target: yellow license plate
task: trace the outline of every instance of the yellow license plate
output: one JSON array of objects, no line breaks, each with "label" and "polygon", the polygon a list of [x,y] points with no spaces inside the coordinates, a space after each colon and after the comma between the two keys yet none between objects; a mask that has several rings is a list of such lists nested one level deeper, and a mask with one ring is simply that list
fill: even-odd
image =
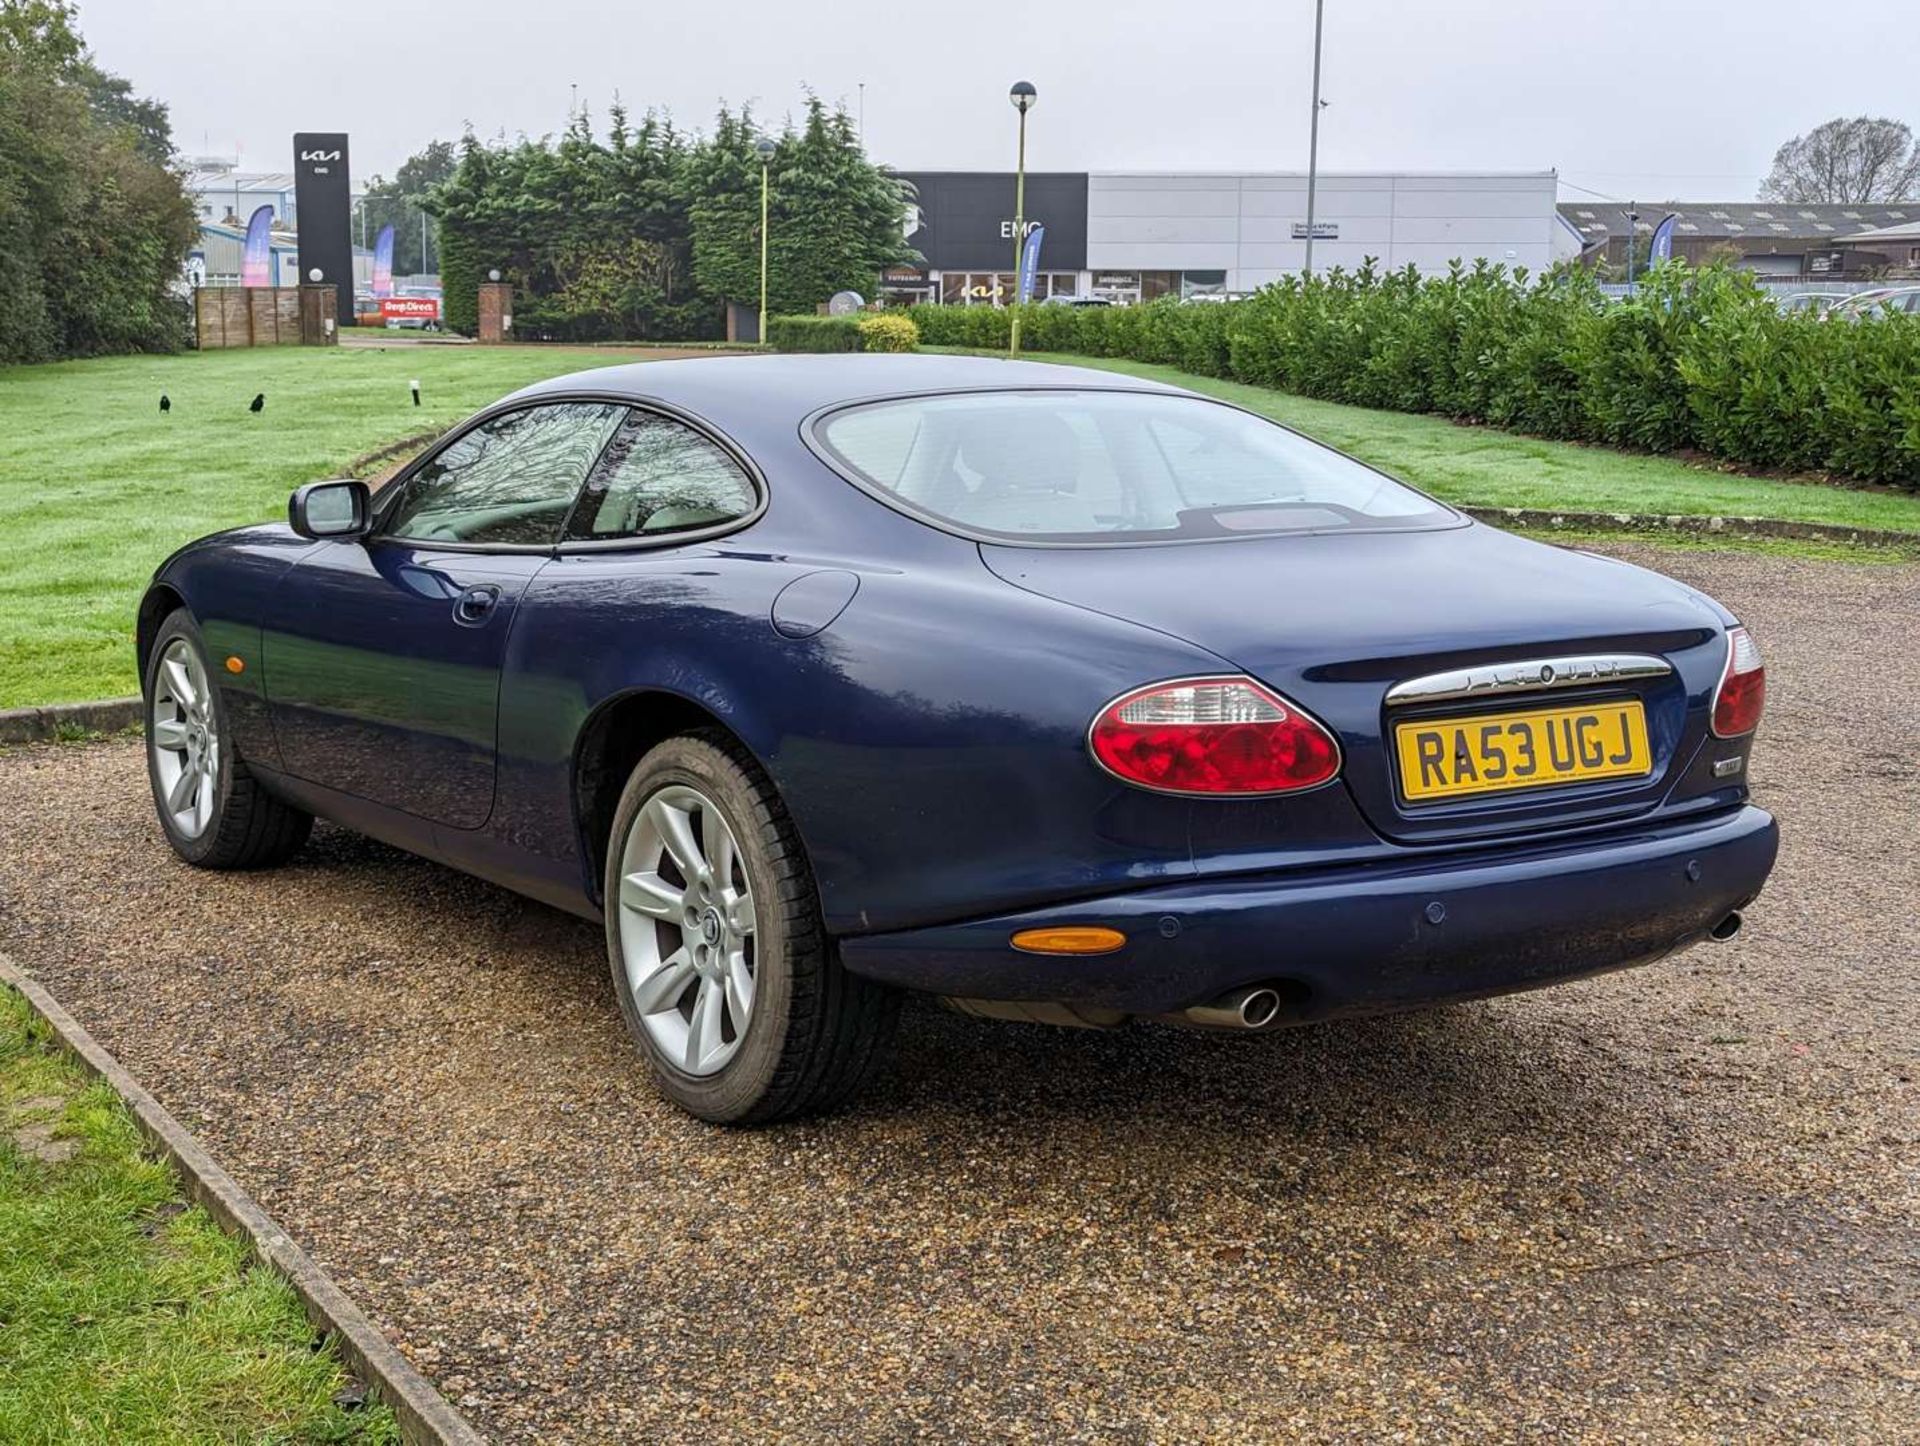
[{"label": "yellow license plate", "polygon": [[1395,737],[1403,796],[1414,803],[1588,781],[1646,776],[1652,767],[1642,703],[1632,700],[1563,708],[1411,721],[1398,724]]}]

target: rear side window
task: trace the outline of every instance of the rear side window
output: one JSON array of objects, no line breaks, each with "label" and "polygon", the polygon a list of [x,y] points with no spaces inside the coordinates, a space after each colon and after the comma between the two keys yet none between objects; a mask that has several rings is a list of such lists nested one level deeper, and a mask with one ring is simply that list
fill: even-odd
[{"label": "rear side window", "polygon": [[568,525],[568,540],[590,540],[663,535],[724,525],[751,514],[758,503],[754,486],[740,465],[720,446],[684,424],[656,413],[632,411],[606,446]]},{"label": "rear side window", "polygon": [[1379,472],[1253,414],[1191,396],[1130,391],[997,391],[911,398],[861,405],[828,414],[816,425],[815,438],[841,467],[890,502],[967,533],[1011,540],[1092,543],[1431,526],[1453,521],[1449,510]]},{"label": "rear side window", "polygon": [[498,416],[460,435],[412,475],[385,526],[386,535],[413,541],[505,545],[552,545],[560,539],[564,521],[595,459],[626,413],[618,404],[575,402],[533,406]]}]

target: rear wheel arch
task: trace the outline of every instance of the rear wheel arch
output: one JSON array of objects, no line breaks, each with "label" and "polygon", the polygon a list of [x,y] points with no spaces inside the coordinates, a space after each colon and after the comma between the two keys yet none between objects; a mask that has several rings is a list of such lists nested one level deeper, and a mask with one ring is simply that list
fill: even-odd
[{"label": "rear wheel arch", "polygon": [[701,733],[726,741],[730,750],[749,760],[772,782],[771,771],[735,728],[702,703],[665,689],[640,688],[613,697],[597,707],[578,731],[573,754],[572,797],[581,846],[586,887],[594,904],[602,904],[603,882],[611,828],[623,792],[636,766],[645,755],[672,737]]}]

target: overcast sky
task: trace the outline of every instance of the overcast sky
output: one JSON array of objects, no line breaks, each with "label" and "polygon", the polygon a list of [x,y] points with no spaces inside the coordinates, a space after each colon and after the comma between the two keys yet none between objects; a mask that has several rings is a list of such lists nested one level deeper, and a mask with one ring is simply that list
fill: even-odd
[{"label": "overcast sky", "polygon": [[[874,158],[902,169],[1012,168],[1015,116],[1004,95],[1013,79],[1031,79],[1040,95],[1029,124],[1029,167],[1059,170],[1165,168],[1305,169],[1314,0],[1028,0],[1028,4],[903,4],[896,0],[393,0],[304,5],[218,0],[81,0],[80,24],[101,63],[170,105],[177,142],[186,153],[240,154],[245,169],[288,169],[294,130],[348,131],[356,187],[437,136],[553,133],[566,124],[572,84],[597,118],[617,92],[633,110],[663,106],[683,125],[704,127],[722,97],[776,120],[800,108],[806,87],[856,109],[863,81],[865,136]],[[1584,188],[1628,200],[1750,198],[1780,142],[1836,114],[1887,114],[1920,128],[1920,31],[1913,0],[1851,0],[1832,28],[1803,0],[1622,0],[1582,6],[1533,0],[1326,0],[1322,169],[1557,169],[1569,200]]]}]

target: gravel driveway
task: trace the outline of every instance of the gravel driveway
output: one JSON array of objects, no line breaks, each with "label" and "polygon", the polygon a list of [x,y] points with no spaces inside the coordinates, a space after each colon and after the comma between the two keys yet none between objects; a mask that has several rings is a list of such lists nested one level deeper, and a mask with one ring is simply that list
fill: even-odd
[{"label": "gravel driveway", "polygon": [[1754,773],[1786,837],[1779,871],[1736,944],[1543,994],[1245,1041],[1142,1028],[1104,1034],[987,1024],[911,1008],[890,1080],[854,1115],[749,1135],[708,1130],[654,1099],[622,1034],[595,928],[331,828],[278,876],[213,876],[178,865],[161,843],[133,744],[34,748],[0,760],[0,946],[45,980],[483,1429],[503,1439],[1157,1440],[1555,1435],[1920,1440],[1920,658],[1920,568],[1635,552],[1714,592],[1753,624],[1769,655],[1771,702]]}]

